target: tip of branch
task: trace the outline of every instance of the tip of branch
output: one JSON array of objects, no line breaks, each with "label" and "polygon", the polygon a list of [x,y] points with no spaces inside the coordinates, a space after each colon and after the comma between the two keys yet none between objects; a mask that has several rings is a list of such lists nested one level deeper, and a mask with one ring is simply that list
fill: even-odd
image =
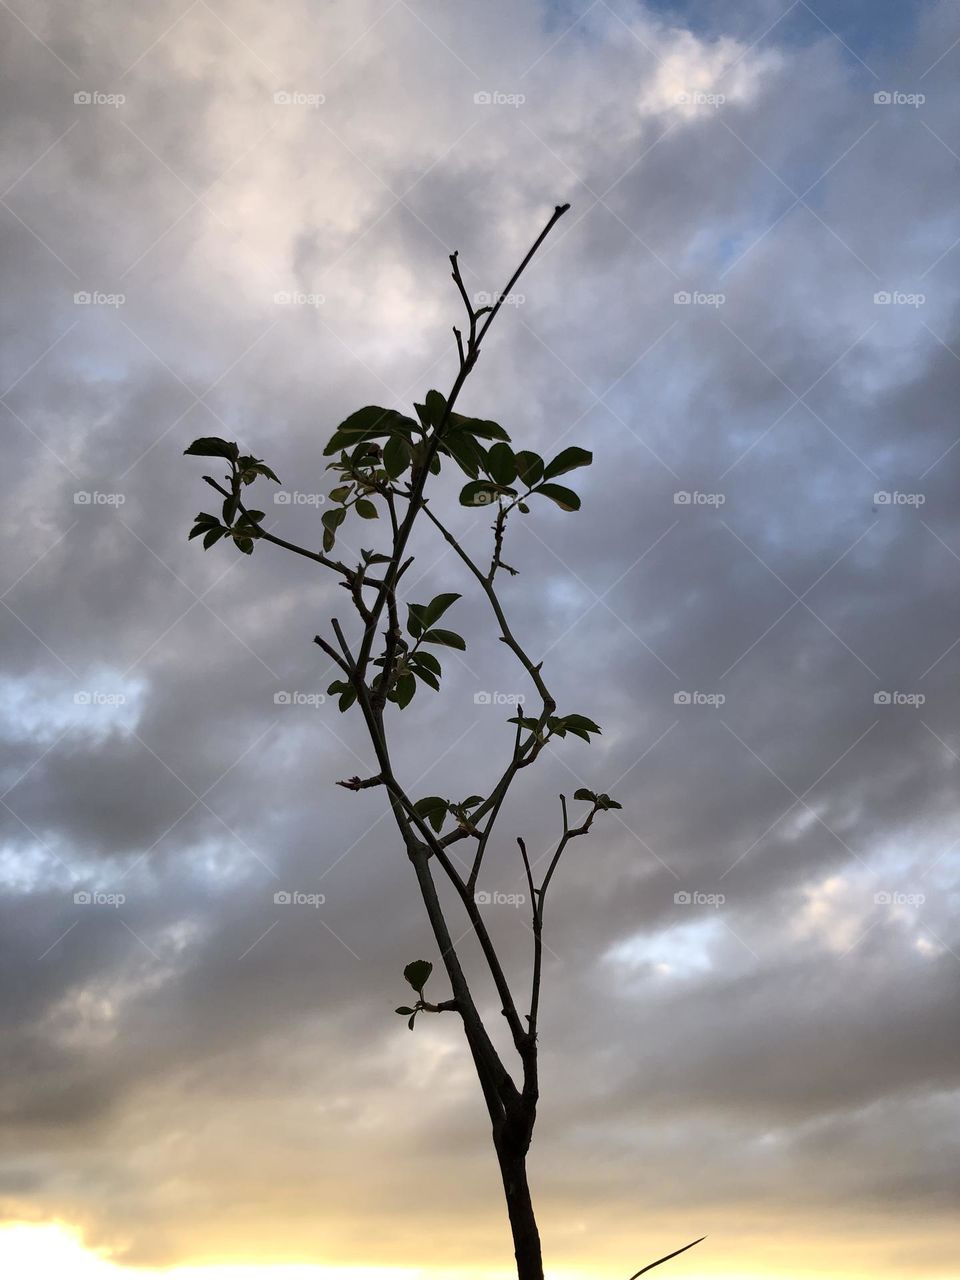
[{"label": "tip of branch", "polygon": [[569,202],[555,207],[555,215],[559,217],[569,210],[570,206]]},{"label": "tip of branch", "polygon": [[367,788],[381,785],[383,781],[382,775],[377,775],[367,779],[361,779],[359,776],[355,775],[349,779],[337,781],[336,785],[352,791],[357,791]]}]

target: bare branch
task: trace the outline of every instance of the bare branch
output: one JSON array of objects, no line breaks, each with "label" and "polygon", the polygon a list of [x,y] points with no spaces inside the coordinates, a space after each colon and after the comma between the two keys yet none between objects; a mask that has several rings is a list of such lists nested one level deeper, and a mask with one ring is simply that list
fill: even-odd
[{"label": "bare branch", "polygon": [[700,1238],[646,1266],[629,1278],[629,1280],[637,1280],[642,1275],[668,1261],[700,1243],[708,1237],[705,1236]]}]

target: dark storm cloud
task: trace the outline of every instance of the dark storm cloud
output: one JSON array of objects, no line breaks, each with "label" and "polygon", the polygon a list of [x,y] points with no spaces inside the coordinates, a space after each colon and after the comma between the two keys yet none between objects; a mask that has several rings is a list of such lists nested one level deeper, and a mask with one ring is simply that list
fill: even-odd
[{"label": "dark storm cloud", "polygon": [[[444,1209],[459,1214],[488,1187],[484,1155],[463,1163],[483,1123],[453,1029],[433,1028],[415,1045],[391,1021],[402,963],[430,948],[408,872],[374,792],[347,797],[335,779],[374,770],[359,724],[315,700],[332,676],[312,636],[344,600],[303,562],[260,551],[247,563],[184,543],[191,515],[211,504],[183,445],[199,433],[235,436],[277,468],[286,493],[323,494],[322,440],[344,413],[369,401],[403,405],[453,376],[446,252],[460,247],[470,289],[496,289],[555,199],[575,206],[501,321],[463,403],[543,452],[576,442],[596,451],[579,516],[544,511],[515,533],[505,599],[567,708],[596,716],[605,736],[591,748],[564,743],[506,815],[483,879],[502,893],[523,891],[513,832],[541,854],[557,830],[557,790],[608,787],[625,808],[572,852],[551,908],[543,1137],[547,1207],[575,1201],[601,1218],[654,1163],[695,1189],[703,1206],[773,1197],[821,1210],[834,1195],[864,1215],[906,1200],[939,1214],[957,1078],[956,716],[958,352],[953,69],[949,7],[931,6],[902,57],[873,49],[866,69],[826,32],[740,45],[685,33],[638,9],[594,12],[563,40],[535,5],[452,14],[417,5],[315,15],[292,3],[266,31],[252,5],[223,11],[158,6],[147,17],[107,3],[68,13],[36,3],[30,23],[49,47],[9,24],[5,249],[17,309],[4,308],[5,497],[3,847],[4,1192],[13,1207],[75,1214],[99,1238],[127,1231],[137,1260],[180,1257],[210,1230],[212,1198],[235,1214],[265,1173],[288,1199],[264,1215],[297,1223],[305,1197],[347,1214],[339,1170],[395,1156],[429,1178],[455,1160]],[[412,791],[464,795],[510,740],[502,709],[474,704],[476,691],[530,692],[479,634],[462,658],[449,655],[444,697],[421,694],[399,726]],[[192,1196],[177,1230],[146,1166],[174,1099],[217,1140],[170,1148]],[[411,599],[469,587],[455,560],[426,532],[406,589]],[[418,1191],[382,1173],[373,1192],[398,1258]],[[530,954],[522,910],[493,915],[518,976]],[[291,538],[316,541],[317,507],[293,502],[269,510]],[[487,527],[444,495],[437,505],[485,550]],[[239,1169],[240,1117],[256,1131],[261,1168]],[[482,603],[465,597],[457,619],[472,638],[488,619]],[[328,95],[322,108],[274,105],[278,89]],[[923,108],[873,102],[880,88],[925,93]],[[522,107],[475,106],[477,90],[526,94]],[[78,89],[126,94],[123,106],[73,105]],[[274,904],[280,889],[325,895],[321,909]],[[125,294],[117,307],[73,305],[78,289]],[[75,904],[78,889],[125,894],[121,907]],[[320,306],[278,307],[275,294],[323,293]],[[876,703],[882,691],[926,697],[922,706]],[[674,302],[679,292],[725,295],[722,304]],[[734,1179],[723,1161],[731,1141],[743,1153]],[[721,92],[716,108],[677,98]],[[926,300],[875,304],[879,291]],[[723,895],[718,907],[674,895]]]}]

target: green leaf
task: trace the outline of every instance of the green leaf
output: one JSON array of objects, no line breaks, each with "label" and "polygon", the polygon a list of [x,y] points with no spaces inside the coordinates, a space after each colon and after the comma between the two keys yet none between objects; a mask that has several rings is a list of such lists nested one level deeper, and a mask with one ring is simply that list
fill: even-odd
[{"label": "green leaf", "polygon": [[571,714],[562,718],[567,728],[580,728],[593,733],[600,734],[602,731],[599,725],[587,717],[577,714]]},{"label": "green leaf", "polygon": [[460,495],[460,504],[466,506],[485,506],[493,504],[501,496],[516,497],[516,491],[508,487],[498,485],[489,481],[477,480],[469,483],[462,488]]},{"label": "green leaf", "polygon": [[396,434],[408,435],[418,427],[415,422],[394,410],[375,406],[366,406],[347,417],[334,432],[324,450],[324,456],[329,456],[342,450],[352,448],[362,443]]},{"label": "green leaf", "polygon": [[413,1013],[408,1020],[407,1025],[409,1030],[413,1031],[414,1027],[416,1018],[416,1013]]},{"label": "green leaf", "polygon": [[463,431],[446,430],[439,446],[441,451],[453,457],[463,472],[473,479],[476,479],[485,456],[481,448],[471,436]]},{"label": "green leaf", "polygon": [[597,798],[597,802],[600,808],[604,810],[617,809],[622,809],[622,805],[611,798],[605,793],[601,793]]},{"label": "green leaf", "polygon": [[351,685],[341,693],[338,703],[339,712],[343,713],[348,710],[356,700],[356,691]]},{"label": "green leaf", "polygon": [[407,965],[403,971],[403,976],[418,994],[422,997],[423,989],[433,970],[433,963],[423,960],[417,960]]},{"label": "green leaf", "polygon": [[589,743],[591,733],[599,734],[603,731],[596,723],[584,716],[575,714],[562,717],[553,716],[548,719],[548,729],[558,737],[565,737],[568,732]]},{"label": "green leaf", "polygon": [[346,512],[341,506],[324,512],[321,517],[322,524],[326,527],[332,530],[336,530],[343,522],[346,517]]},{"label": "green leaf", "polygon": [[507,432],[495,422],[468,417],[455,413],[451,413],[449,421],[455,429],[461,429],[480,439],[495,440],[509,442],[510,438]]},{"label": "green leaf", "polygon": [[339,504],[344,502],[350,496],[352,485],[342,485],[331,490],[329,497],[334,502]]},{"label": "green leaf", "polygon": [[562,486],[546,482],[533,491],[551,499],[564,511],[576,511],[580,509],[580,498],[571,490]]},{"label": "green leaf", "polygon": [[354,505],[356,511],[358,515],[365,519],[376,519],[380,517],[375,504],[368,499],[358,498]]},{"label": "green leaf", "polygon": [[407,627],[408,633],[415,638],[420,637],[424,629],[424,614],[425,606],[418,604],[408,603]]},{"label": "green leaf", "polygon": [[241,552],[247,555],[252,555],[254,544],[253,539],[246,537],[239,537],[235,539],[236,545]]},{"label": "green leaf", "polygon": [[412,699],[416,691],[416,678],[412,673],[406,672],[398,678],[391,688],[389,697],[402,711]]},{"label": "green leaf", "polygon": [[262,462],[258,462],[248,469],[253,471],[257,474],[269,479],[278,484],[281,483],[278,477],[271,468]]},{"label": "green leaf", "polygon": [[441,664],[433,654],[428,651],[420,650],[410,658],[411,664],[416,664],[423,667],[438,677],[442,674]]},{"label": "green leaf", "polygon": [[436,796],[427,796],[416,802],[413,807],[415,812],[423,819],[437,832],[441,830],[449,805],[447,800]]},{"label": "green leaf", "polygon": [[510,485],[517,477],[517,468],[513,452],[508,443],[499,442],[493,445],[487,452],[487,472],[498,485]]},{"label": "green leaf", "polygon": [[529,488],[542,479],[544,475],[544,461],[539,455],[531,451],[520,451],[515,456],[517,474],[522,482]]},{"label": "green leaf", "polygon": [[442,645],[460,650],[466,650],[466,644],[463,638],[458,634],[448,630],[434,628],[424,633],[422,637],[422,642]]},{"label": "green leaf", "polygon": [[407,1006],[400,1006],[395,1009],[396,1014],[408,1016],[414,1013],[414,1009]]},{"label": "green leaf", "polygon": [[579,788],[574,794],[575,799],[594,803],[597,798],[596,794],[585,788]]},{"label": "green leaf", "polygon": [[440,684],[436,675],[428,670],[422,669],[413,657],[410,661],[410,668],[415,671],[417,677],[423,682],[436,691],[440,691]]},{"label": "green leaf", "polygon": [[432,390],[427,393],[425,400],[425,408],[429,424],[435,428],[439,425],[446,410],[446,398],[438,391]]},{"label": "green leaf", "polygon": [[195,518],[195,523],[193,528],[188,536],[189,541],[208,530],[214,528],[219,527],[220,523],[218,518],[208,513],[201,512]]},{"label": "green leaf", "polygon": [[207,457],[222,457],[235,463],[239,456],[239,450],[236,443],[226,441],[217,437],[203,437],[195,440],[184,450],[184,454]]},{"label": "green leaf", "polygon": [[205,550],[213,546],[218,540],[224,536],[227,530],[219,527],[209,528],[203,539],[203,546]]},{"label": "green leaf", "polygon": [[590,465],[593,460],[592,452],[573,446],[562,451],[544,468],[543,479],[548,480],[575,469]]},{"label": "green leaf", "polygon": [[233,524],[236,514],[239,501],[238,496],[232,495],[224,500],[222,507],[222,514],[223,522],[229,526]]},{"label": "green leaf", "polygon": [[400,435],[393,435],[386,443],[383,453],[383,464],[388,476],[392,481],[400,477],[410,466],[412,458],[410,447],[406,440]]},{"label": "green leaf", "polygon": [[426,607],[424,613],[424,625],[430,627],[435,622],[461,597],[459,593],[442,593],[434,597]]}]

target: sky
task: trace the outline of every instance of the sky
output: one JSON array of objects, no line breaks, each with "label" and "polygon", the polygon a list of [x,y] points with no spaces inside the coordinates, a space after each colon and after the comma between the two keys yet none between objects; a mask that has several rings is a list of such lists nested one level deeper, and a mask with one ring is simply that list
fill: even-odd
[{"label": "sky", "polygon": [[[361,724],[322,696],[333,674],[312,638],[345,603],[334,581],[272,548],[202,550],[186,534],[208,491],[183,450],[196,435],[224,435],[271,463],[282,485],[257,484],[274,530],[315,546],[328,483],[321,448],[342,417],[369,402],[402,409],[454,380],[459,307],[446,256],[457,248],[470,293],[497,291],[558,202],[572,206],[498,318],[460,404],[543,454],[579,444],[596,458],[577,478],[582,511],[538,510],[510,533],[505,608],[566,708],[593,717],[603,736],[547,749],[506,808],[484,872],[488,922],[519,985],[531,962],[517,835],[541,858],[557,835],[559,791],[606,789],[624,806],[571,848],[552,891],[541,1035],[542,1101],[530,1172],[551,1280],[618,1278],[700,1234],[709,1238],[662,1274],[744,1280],[957,1280],[960,628],[960,227],[957,222],[960,19],[955,5],[771,0],[708,4],[277,0],[83,1],[0,2],[2,124],[0,417],[4,443],[0,601],[0,1259],[6,1275],[128,1280],[503,1280],[512,1260],[483,1106],[454,1020],[402,1025],[403,965],[436,955],[413,878],[376,790],[348,794],[335,780],[375,771]],[[483,793],[512,742],[508,701],[530,693],[454,556],[427,530],[414,541],[407,600],[454,590],[467,652],[446,658],[443,693],[422,692],[389,726],[413,794]],[[489,555],[490,530],[443,473],[434,500],[478,555]],[[497,1010],[466,936],[485,1011]]]}]

